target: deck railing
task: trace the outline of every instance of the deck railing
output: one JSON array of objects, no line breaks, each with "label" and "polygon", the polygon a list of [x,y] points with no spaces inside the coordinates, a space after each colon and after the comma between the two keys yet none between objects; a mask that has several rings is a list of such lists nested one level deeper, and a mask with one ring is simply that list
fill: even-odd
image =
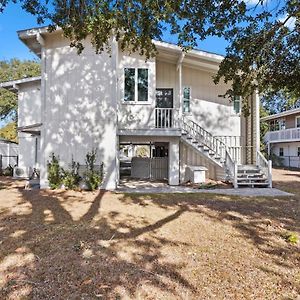
[{"label": "deck railing", "polygon": [[271,131],[267,132],[265,136],[265,140],[268,142],[283,141],[300,140],[300,128],[292,128],[288,129],[275,131]]},{"label": "deck railing", "polygon": [[174,114],[175,110],[172,108],[155,108],[155,127],[158,128],[165,128],[163,129],[174,128],[175,126],[175,118]]}]

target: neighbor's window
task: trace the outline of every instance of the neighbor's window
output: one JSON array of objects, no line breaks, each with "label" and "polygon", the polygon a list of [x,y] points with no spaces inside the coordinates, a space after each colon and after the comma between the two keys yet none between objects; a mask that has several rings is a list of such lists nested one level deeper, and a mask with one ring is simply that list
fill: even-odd
[{"label": "neighbor's window", "polygon": [[190,87],[184,87],[183,90],[183,112],[186,113],[190,112],[190,105],[191,91]]},{"label": "neighbor's window", "polygon": [[125,85],[124,90],[124,101],[128,102],[147,101],[148,101],[148,69],[142,68],[125,68],[124,71],[124,75],[125,79],[124,81]]},{"label": "neighbor's window", "polygon": [[285,118],[281,118],[279,119],[271,120],[270,123],[270,131],[274,131],[287,129],[286,128],[286,122]]},{"label": "neighbor's window", "polygon": [[241,97],[239,96],[234,96],[233,103],[234,112],[237,114],[240,114],[241,110]]},{"label": "neighbor's window", "polygon": [[282,156],[280,157],[284,156],[284,148],[279,148],[279,156]]},{"label": "neighbor's window", "polygon": [[297,148],[297,154],[299,158],[300,155],[300,147]]},{"label": "neighbor's window", "polygon": [[300,128],[300,116],[296,117],[296,127],[299,128]]}]

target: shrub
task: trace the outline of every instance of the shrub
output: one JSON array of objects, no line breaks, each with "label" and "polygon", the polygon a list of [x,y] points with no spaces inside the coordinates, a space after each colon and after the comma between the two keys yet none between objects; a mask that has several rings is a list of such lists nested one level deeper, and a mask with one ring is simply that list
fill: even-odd
[{"label": "shrub", "polygon": [[51,159],[51,161],[47,163],[48,171],[48,175],[49,185],[51,189],[55,189],[60,187],[62,183],[62,170],[59,164],[59,157],[60,156],[56,157],[53,152],[50,157]]},{"label": "shrub", "polygon": [[2,175],[5,176],[13,176],[13,167],[9,165],[10,166],[7,166],[4,170],[3,168]]},{"label": "shrub", "polygon": [[63,170],[62,168],[62,182],[66,188],[70,189],[74,189],[77,187],[78,187],[80,180],[81,179],[79,175],[79,163],[74,161],[73,157],[72,156],[71,166],[71,170]]},{"label": "shrub", "polygon": [[92,151],[87,153],[86,156],[86,169],[87,167],[85,174],[84,179],[88,190],[93,190],[98,189],[103,179],[103,163],[101,164],[99,169],[97,170],[96,168],[97,152],[94,148]]}]

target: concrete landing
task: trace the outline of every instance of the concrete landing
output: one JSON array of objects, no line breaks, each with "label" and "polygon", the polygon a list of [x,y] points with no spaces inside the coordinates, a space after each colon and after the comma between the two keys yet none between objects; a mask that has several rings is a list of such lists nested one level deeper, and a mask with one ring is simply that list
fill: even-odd
[{"label": "concrete landing", "polygon": [[146,194],[151,193],[149,194],[160,193],[207,193],[227,195],[241,196],[252,197],[257,197],[259,196],[266,197],[293,196],[293,194],[288,193],[275,188],[241,188],[235,189],[231,188],[227,189],[197,189],[189,187],[179,186],[169,186],[165,185],[159,186],[135,186],[133,185],[129,187],[127,186],[121,186],[117,188],[116,193],[135,193]]}]

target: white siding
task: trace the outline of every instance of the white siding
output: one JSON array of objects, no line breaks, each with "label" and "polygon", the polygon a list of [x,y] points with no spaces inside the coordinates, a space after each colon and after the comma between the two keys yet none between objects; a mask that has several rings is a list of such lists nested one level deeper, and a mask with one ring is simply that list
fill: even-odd
[{"label": "white siding", "polygon": [[20,89],[18,93],[18,127],[34,125],[35,124],[41,123],[41,101],[40,82],[31,82],[33,83],[28,83],[20,85]]},{"label": "white siding", "polygon": [[34,136],[30,134],[26,133],[20,133],[18,134],[19,144],[19,166],[22,167],[39,167],[39,163],[38,163],[40,158],[39,143],[40,137],[38,136]]},{"label": "white siding", "polygon": [[201,126],[208,131],[217,136],[241,136],[240,117],[236,115],[233,109],[233,104],[226,98],[220,97],[218,96],[225,93],[228,88],[228,85],[222,84],[215,85],[213,81],[213,74],[208,72],[188,67],[183,67],[183,86],[191,86],[191,112],[190,117]]},{"label": "white siding", "polygon": [[41,184],[42,188],[47,186],[47,179],[46,164],[52,152],[60,157],[63,166],[67,166],[70,162],[72,157],[81,164],[85,164],[85,154],[95,148],[98,153],[98,160],[104,163],[105,178],[103,187],[109,189],[115,188],[116,182],[116,99],[116,70],[115,53],[97,55],[89,43],[86,43],[84,52],[79,56],[74,49],[70,48],[68,42],[59,35],[53,35],[46,40],[45,61],[44,67],[47,75],[45,79],[45,101],[43,105],[43,120],[44,126],[42,132],[42,162],[43,166]]},{"label": "white siding", "polygon": [[[154,120],[154,113],[156,92],[155,91],[155,80],[156,68],[155,59],[147,60],[136,53],[128,54],[120,51],[118,58],[119,65],[118,68],[118,105],[119,109],[118,120],[118,125],[119,129],[137,129],[154,128],[155,125]],[[124,68],[148,68],[148,80],[149,84],[148,97],[148,103],[124,103],[123,99],[124,97]]]}]

